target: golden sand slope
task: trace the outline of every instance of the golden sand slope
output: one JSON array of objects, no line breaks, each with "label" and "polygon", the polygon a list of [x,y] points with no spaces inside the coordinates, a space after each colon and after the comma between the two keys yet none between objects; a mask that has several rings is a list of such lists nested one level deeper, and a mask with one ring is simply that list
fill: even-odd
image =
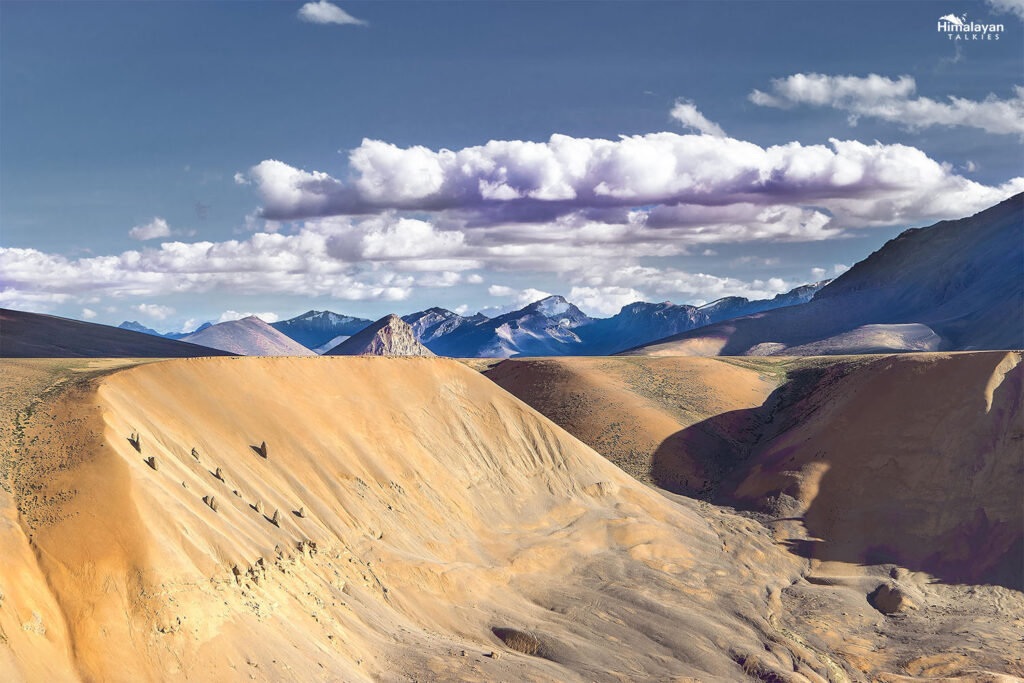
[{"label": "golden sand slope", "polygon": [[[15,428],[4,432],[3,542],[0,677],[6,680],[290,679],[295,680],[617,680],[690,676],[706,680],[734,680],[747,671],[778,672],[789,680],[819,680],[830,664],[773,627],[771,596],[797,579],[802,562],[777,548],[758,524],[720,512],[674,503],[640,484],[485,378],[456,362],[438,359],[330,358],[226,358],[163,362],[92,376],[17,413]],[[45,387],[46,362],[4,363],[5,377]],[[266,459],[252,449],[266,441]],[[138,433],[140,453],[127,438]],[[215,496],[216,512],[202,499]],[[269,522],[279,509],[280,527]]]},{"label": "golden sand slope", "polygon": [[[1017,652],[1021,627],[1008,616],[1024,610],[1022,594],[1002,588],[932,586],[927,575],[884,566],[840,574],[779,545],[759,522],[689,499],[665,495],[638,483],[542,416],[465,365],[445,359],[339,358],[210,358],[159,362],[126,369],[77,361],[4,361],[5,425],[0,441],[4,489],[0,494],[0,679],[7,680],[593,680],[894,680],[901,675],[964,676],[971,680],[996,680],[990,672],[1024,674]],[[885,617],[867,598],[885,583],[913,599],[916,608]],[[750,391],[763,391],[747,369],[709,360],[725,370],[715,381],[750,380]]]},{"label": "golden sand slope", "polygon": [[[692,358],[510,359],[486,374],[636,476],[668,488],[683,482],[664,475],[664,471],[726,477],[717,483],[717,499],[754,508],[779,541],[810,562],[806,576],[782,592],[781,624],[841,661],[876,676],[898,669],[909,675],[986,677],[973,671],[981,664],[1019,676],[1024,675],[1024,655],[1021,651],[1024,566],[1024,369],[1019,352],[985,352],[815,358]],[[871,597],[883,583],[904,597],[896,616],[878,622]],[[703,466],[708,452],[716,454],[719,470]]]},{"label": "golden sand slope", "polygon": [[759,423],[748,411],[760,407],[777,387],[775,375],[705,357],[579,357],[510,359],[487,371],[487,376],[506,390],[520,398],[635,477],[676,493],[705,494],[725,475]]}]

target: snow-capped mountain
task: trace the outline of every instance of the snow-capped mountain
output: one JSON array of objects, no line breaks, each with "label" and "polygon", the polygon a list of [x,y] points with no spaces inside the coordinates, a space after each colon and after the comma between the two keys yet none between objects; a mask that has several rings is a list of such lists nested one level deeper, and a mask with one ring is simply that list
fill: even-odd
[{"label": "snow-capped mountain", "polygon": [[[479,313],[467,317],[437,306],[403,316],[400,320],[409,326],[416,341],[437,355],[457,357],[504,357],[534,355],[600,355],[613,353],[732,318],[809,301],[829,280],[798,287],[769,299],[752,301],[741,297],[728,297],[700,306],[682,304],[637,302],[625,306],[614,316],[602,319],[591,318],[562,296],[549,296],[517,310],[492,318]],[[371,320],[325,311],[312,310],[293,318],[270,324],[272,328],[316,353],[326,354],[373,324]],[[133,321],[125,321],[121,328],[179,340],[189,334],[162,334]],[[205,330],[211,323],[206,323],[192,334]]]},{"label": "snow-capped mountain", "polygon": [[[550,296],[522,308],[493,318],[477,315],[470,318],[455,319],[456,314],[446,310],[444,325],[452,329],[446,333],[438,335],[438,326],[428,327],[433,333],[430,338],[420,337],[421,341],[436,354],[459,357],[509,357],[517,355],[569,355],[581,342],[575,330],[593,321],[575,306],[560,296]],[[418,313],[406,318],[415,318]]]},{"label": "snow-capped mountain", "polygon": [[611,353],[730,318],[806,301],[828,281],[799,287],[770,299],[753,301],[740,297],[729,297],[701,307],[663,303],[636,302],[623,307],[615,316],[603,319],[590,318],[562,296],[550,296],[517,310],[490,319],[479,314],[468,318],[444,309],[434,308],[405,316],[403,320],[410,323],[420,342],[439,355],[459,357],[505,357],[529,355],[599,355]]},{"label": "snow-capped mountain", "polygon": [[275,322],[271,326],[309,349],[325,346],[329,342],[340,335],[351,336],[370,325],[373,321],[326,311],[311,310],[291,319]]},{"label": "snow-capped mountain", "polygon": [[444,308],[433,307],[428,309],[404,316],[401,318],[411,326],[418,340],[422,343],[426,343],[453,333],[459,328],[467,325],[472,326],[487,321],[487,317],[479,313],[469,317],[465,317]]}]

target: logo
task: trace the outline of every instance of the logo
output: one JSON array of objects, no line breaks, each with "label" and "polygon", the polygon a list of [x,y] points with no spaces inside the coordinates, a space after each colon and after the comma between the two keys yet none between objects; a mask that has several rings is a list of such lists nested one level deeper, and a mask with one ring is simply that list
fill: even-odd
[{"label": "logo", "polygon": [[956,41],[999,40],[1005,29],[1004,24],[982,24],[967,20],[967,14],[956,15],[951,13],[939,18],[937,25],[937,32],[946,34],[949,40]]}]

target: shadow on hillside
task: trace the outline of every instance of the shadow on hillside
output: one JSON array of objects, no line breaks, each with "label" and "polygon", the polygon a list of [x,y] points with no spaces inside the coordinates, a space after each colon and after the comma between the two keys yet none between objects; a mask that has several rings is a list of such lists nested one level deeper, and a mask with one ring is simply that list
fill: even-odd
[{"label": "shadow on hillside", "polygon": [[[977,511],[954,527],[921,536],[921,517],[940,517],[946,500],[918,500],[896,488],[877,508],[866,498],[857,509],[842,509],[840,501],[847,499],[850,482],[846,478],[857,469],[831,467],[820,477],[817,494],[802,514],[796,499],[797,479],[789,472],[812,462],[828,462],[826,453],[804,453],[798,444],[782,462],[759,462],[758,456],[774,438],[781,436],[827,404],[835,374],[831,370],[814,368],[797,371],[759,407],[722,413],[683,429],[663,441],[652,457],[650,475],[656,485],[668,491],[766,515],[776,521],[801,520],[809,536],[820,540],[792,539],[785,544],[791,552],[804,558],[864,565],[892,564],[929,574],[948,584],[993,584],[1024,591],[1024,533],[1018,520],[989,520],[981,507],[986,492],[977,492]],[[736,495],[739,483],[756,470],[761,495],[740,498]],[[847,529],[847,537],[829,537],[833,529]],[[876,485],[883,488],[891,484],[882,479]]]}]

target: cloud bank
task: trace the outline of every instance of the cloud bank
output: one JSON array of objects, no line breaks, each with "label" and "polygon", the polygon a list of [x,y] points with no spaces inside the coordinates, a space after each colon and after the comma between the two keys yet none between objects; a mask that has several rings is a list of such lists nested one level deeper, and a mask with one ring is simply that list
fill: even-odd
[{"label": "cloud bank", "polygon": [[865,77],[824,75],[815,73],[800,74],[772,80],[769,93],[754,89],[747,98],[759,106],[787,108],[803,105],[834,108],[848,113],[851,124],[855,125],[859,117],[869,117],[894,122],[912,129],[940,126],[956,126],[976,128],[991,133],[1024,136],[1024,87],[1016,86],[1012,97],[1002,100],[993,93],[980,102],[950,95],[945,102],[916,96],[916,81],[907,75],[892,79],[874,74]]},{"label": "cloud bank", "polygon": [[[828,145],[806,145],[796,142],[766,147],[734,138],[661,132],[609,140],[553,135],[547,142],[497,141],[458,150],[433,150],[420,146],[401,148],[383,141],[366,139],[349,154],[350,175],[343,181],[325,172],[301,170],[278,160],[264,160],[247,173],[263,203],[263,217],[276,220],[373,213],[391,210],[428,212],[468,228],[526,223],[543,224],[574,217],[626,228],[649,219],[651,227],[693,227],[692,216],[704,212],[726,227],[719,236],[713,229],[700,232],[709,241],[720,238],[760,239],[772,236],[788,239],[822,239],[848,228],[901,224],[962,216],[987,207],[1024,188],[1024,178],[1015,178],[999,186],[987,186],[963,177],[913,146],[831,139]],[[762,214],[761,229],[737,230],[737,215],[747,220]],[[906,88],[888,81],[878,83],[883,89]],[[769,214],[756,211],[754,207],[771,208]]]}]

